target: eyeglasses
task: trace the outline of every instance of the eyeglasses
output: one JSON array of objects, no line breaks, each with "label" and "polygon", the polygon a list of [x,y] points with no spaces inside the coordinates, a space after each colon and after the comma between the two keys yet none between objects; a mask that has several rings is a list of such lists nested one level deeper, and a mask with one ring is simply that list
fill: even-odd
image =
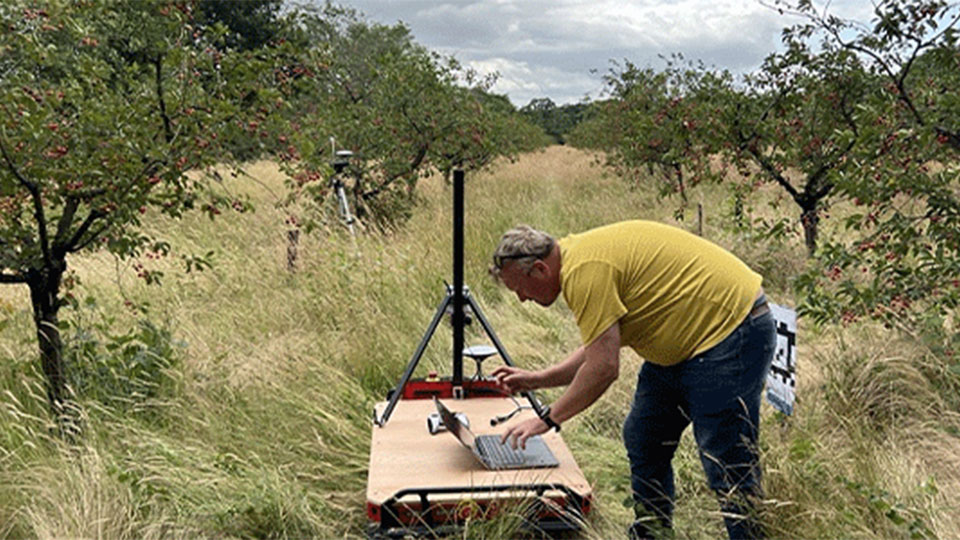
[{"label": "eyeglasses", "polygon": [[516,254],[504,255],[494,255],[493,260],[494,266],[497,270],[501,270],[505,261],[513,260],[533,257],[539,259],[546,255],[542,253],[538,254],[534,253],[514,253]]}]

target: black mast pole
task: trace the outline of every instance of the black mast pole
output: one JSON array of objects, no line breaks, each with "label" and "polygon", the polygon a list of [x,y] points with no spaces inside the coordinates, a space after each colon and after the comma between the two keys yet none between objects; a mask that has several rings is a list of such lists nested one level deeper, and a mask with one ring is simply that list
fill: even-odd
[{"label": "black mast pole", "polygon": [[464,191],[464,170],[456,169],[453,175],[453,196],[454,200],[453,217],[453,312],[452,316],[453,338],[453,376],[452,384],[453,388],[462,387],[463,381],[463,361],[462,354],[464,342],[464,298],[463,294],[464,278],[463,268],[464,264]]}]

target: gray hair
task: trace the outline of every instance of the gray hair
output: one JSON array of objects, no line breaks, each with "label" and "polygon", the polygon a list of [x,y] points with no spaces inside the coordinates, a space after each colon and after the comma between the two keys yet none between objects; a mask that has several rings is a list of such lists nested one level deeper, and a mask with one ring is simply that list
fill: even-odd
[{"label": "gray hair", "polygon": [[490,269],[491,276],[498,279],[504,263],[508,260],[514,261],[522,271],[527,271],[533,266],[534,262],[547,256],[551,251],[556,243],[554,238],[549,234],[526,225],[521,224],[509,230],[502,236],[498,245],[493,254],[493,265]]}]

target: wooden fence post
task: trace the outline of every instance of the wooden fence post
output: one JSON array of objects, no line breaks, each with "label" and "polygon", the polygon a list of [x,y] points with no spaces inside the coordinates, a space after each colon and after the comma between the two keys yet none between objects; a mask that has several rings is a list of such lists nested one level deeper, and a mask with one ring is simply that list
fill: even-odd
[{"label": "wooden fence post", "polygon": [[300,228],[288,230],[287,235],[288,242],[287,249],[287,267],[289,272],[295,272],[298,254],[298,245],[300,233]]},{"label": "wooden fence post", "polygon": [[698,213],[697,216],[697,234],[702,237],[703,235],[703,204],[698,201],[697,208]]}]

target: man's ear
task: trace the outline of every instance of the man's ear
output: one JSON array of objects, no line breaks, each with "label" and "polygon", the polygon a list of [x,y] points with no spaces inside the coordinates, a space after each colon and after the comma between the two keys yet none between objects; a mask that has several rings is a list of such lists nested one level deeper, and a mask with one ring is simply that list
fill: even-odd
[{"label": "man's ear", "polygon": [[535,271],[539,273],[541,278],[548,275],[549,265],[543,260],[539,259],[533,262],[530,273],[531,275]]}]

